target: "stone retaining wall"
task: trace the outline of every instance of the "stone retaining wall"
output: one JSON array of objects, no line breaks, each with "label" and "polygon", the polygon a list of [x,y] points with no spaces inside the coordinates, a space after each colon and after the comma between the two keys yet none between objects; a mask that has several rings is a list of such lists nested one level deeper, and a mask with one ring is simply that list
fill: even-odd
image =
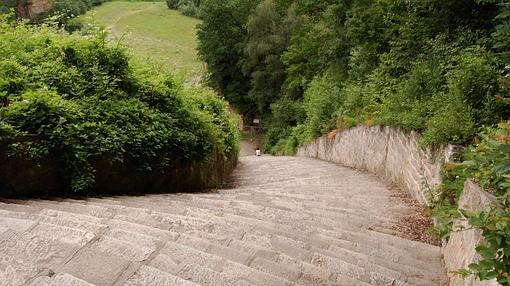
[{"label": "stone retaining wall", "polygon": [[[419,135],[415,132],[408,132],[397,128],[376,126],[372,127],[361,126],[331,134],[317,139],[312,143],[299,149],[297,155],[315,158],[340,164],[357,169],[374,173],[386,181],[395,184],[400,188],[408,192],[422,204],[427,204],[427,191],[436,187],[441,183],[440,169],[442,164],[449,161],[454,154],[459,152],[459,148],[451,145],[445,147],[431,148],[424,150],[419,146]],[[498,286],[497,281],[480,281],[472,276],[464,280],[462,276],[451,273],[454,271],[465,268],[479,259],[475,248],[483,238],[480,230],[472,229],[453,233],[448,241],[443,242],[442,253],[450,281],[448,285],[453,286]],[[484,210],[489,204],[497,202],[496,198],[484,191],[471,181],[467,181],[459,203],[459,207],[468,210]],[[468,227],[467,220],[459,220],[454,223],[456,227]]]},{"label": "stone retaining wall", "polygon": [[[495,286],[499,285],[496,280],[486,281],[478,281],[475,276],[470,276],[465,279],[461,276],[451,272],[460,269],[467,268],[469,264],[477,262],[480,256],[476,253],[475,248],[483,238],[481,230],[475,229],[471,229],[466,219],[460,219],[454,222],[454,229],[458,230],[463,229],[467,230],[457,231],[452,233],[448,241],[444,246],[442,250],[446,268],[450,279],[449,286]],[[470,211],[479,211],[486,210],[490,204],[497,204],[497,199],[492,195],[484,191],[472,181],[468,180],[465,184],[464,189],[459,201],[459,208]]]},{"label": "stone retaining wall", "polygon": [[423,150],[419,145],[419,135],[414,132],[408,132],[397,128],[376,126],[372,127],[361,126],[338,132],[333,136],[326,136],[319,138],[314,142],[299,149],[297,155],[316,158],[341,164],[350,167],[374,173],[388,182],[396,184],[400,188],[408,192],[422,204],[427,204],[426,191],[434,188],[441,183],[440,171],[442,163],[448,160],[457,148],[450,145],[445,147]]},{"label": "stone retaining wall", "polygon": [[[193,162],[175,163],[164,169],[155,169],[150,172],[139,172],[136,167],[126,159],[122,163],[113,164],[100,158],[92,162],[95,172],[94,194],[99,195],[158,193],[164,193],[184,191],[197,191],[205,189],[222,187],[229,178],[237,163],[238,153],[232,153],[228,157],[218,152],[213,152],[212,158],[206,162]],[[0,143],[0,198],[43,197],[77,195],[69,190],[66,171],[61,162],[49,155],[35,163],[22,157],[10,156],[4,151],[9,149]]]}]

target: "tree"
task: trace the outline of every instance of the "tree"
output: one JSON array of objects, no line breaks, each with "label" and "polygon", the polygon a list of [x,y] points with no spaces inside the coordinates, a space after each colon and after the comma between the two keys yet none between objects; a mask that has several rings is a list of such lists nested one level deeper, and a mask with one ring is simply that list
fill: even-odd
[{"label": "tree", "polygon": [[268,113],[270,104],[275,101],[281,94],[281,89],[286,77],[285,74],[285,67],[281,59],[281,56],[288,46],[290,41],[291,34],[296,22],[296,18],[291,8],[287,16],[277,6],[273,0],[266,0],[259,4],[254,14],[249,18],[247,26],[248,34],[248,42],[244,51],[243,72],[250,77],[251,87],[249,93],[250,99],[257,104],[257,111],[262,114]]},{"label": "tree", "polygon": [[246,23],[251,12],[257,5],[259,1],[247,0],[206,0],[201,3],[201,10],[202,22],[198,27],[198,35],[199,43],[198,47],[200,58],[207,63],[209,75],[208,80],[210,85],[224,95],[224,97],[244,114],[248,114],[253,112],[253,104],[246,96],[249,89],[249,78],[242,73],[240,62],[243,56],[248,37],[248,33],[246,27]]}]

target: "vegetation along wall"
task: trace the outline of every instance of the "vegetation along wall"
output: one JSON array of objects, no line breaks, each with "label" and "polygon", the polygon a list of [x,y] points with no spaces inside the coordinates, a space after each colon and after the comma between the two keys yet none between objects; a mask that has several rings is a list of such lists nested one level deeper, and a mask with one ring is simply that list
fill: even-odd
[{"label": "vegetation along wall", "polygon": [[74,18],[79,15],[85,14],[88,10],[109,0],[2,0],[0,3],[0,12],[4,12],[10,9],[15,9],[17,17],[31,20],[31,21],[40,23],[48,19],[59,24],[61,26],[69,25],[74,26]]},{"label": "vegetation along wall", "polygon": [[121,192],[145,192],[170,191],[218,186],[234,167],[238,151],[237,118],[230,114],[225,103],[208,88],[185,88],[175,76],[133,59],[122,46],[108,46],[104,34],[84,36],[73,34],[44,25],[40,26],[9,20],[7,16],[0,17],[0,196],[76,195]]},{"label": "vegetation along wall", "polygon": [[487,131],[476,144],[464,148],[452,145],[423,148],[420,144],[420,136],[415,132],[409,132],[398,128],[377,126],[373,127],[361,126],[331,133],[327,136],[323,136],[299,149],[296,155],[316,158],[371,172],[409,192],[419,202],[426,204],[436,223],[434,231],[439,238],[443,240],[443,254],[451,285],[499,285],[506,285],[509,259],[505,251],[508,247],[509,215],[508,209],[510,181],[510,123],[501,123],[499,127]]}]

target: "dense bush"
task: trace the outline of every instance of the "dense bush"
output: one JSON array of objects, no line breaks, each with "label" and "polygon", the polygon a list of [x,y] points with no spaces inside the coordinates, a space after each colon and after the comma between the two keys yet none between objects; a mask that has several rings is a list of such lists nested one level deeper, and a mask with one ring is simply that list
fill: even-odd
[{"label": "dense bush", "polygon": [[[109,0],[54,0],[52,6],[50,10],[43,13],[39,14],[36,20],[38,22],[42,22],[48,19],[53,22],[55,22],[61,26],[67,27],[68,24],[72,24],[73,19],[78,16],[86,13],[90,9],[94,6],[100,5]],[[77,29],[75,22],[70,29]]]},{"label": "dense bush", "polygon": [[[122,47],[110,47],[105,44],[104,35],[85,37],[74,35],[70,36],[46,26],[40,27],[8,22],[4,18],[0,19],[0,134],[1,158],[10,162],[24,162],[42,172],[55,167],[51,172],[58,174],[60,191],[84,192],[95,189],[96,178],[104,175],[105,168],[112,176],[129,173],[138,176],[150,175],[162,177],[173,172],[175,168],[208,161],[213,155],[232,156],[237,152],[238,138],[235,121],[228,112],[226,103],[217,98],[212,91],[197,89],[186,89],[172,76],[141,65],[133,61]],[[10,191],[3,171],[0,193]]]},{"label": "dense bush", "polygon": [[[77,16],[84,14],[91,8],[94,6],[100,5],[108,0],[54,0],[50,9],[37,15],[36,19],[30,19],[37,23],[48,21],[55,23],[62,27],[64,27],[70,31],[81,29],[81,23],[75,20]],[[10,14],[11,9],[15,10],[23,0],[2,0],[0,3],[0,14],[5,13]],[[19,16],[21,11],[18,11]]]},{"label": "dense bush", "polygon": [[200,7],[201,1],[199,0],[166,0],[167,5],[169,9],[179,10],[183,15],[198,18],[200,18]]}]

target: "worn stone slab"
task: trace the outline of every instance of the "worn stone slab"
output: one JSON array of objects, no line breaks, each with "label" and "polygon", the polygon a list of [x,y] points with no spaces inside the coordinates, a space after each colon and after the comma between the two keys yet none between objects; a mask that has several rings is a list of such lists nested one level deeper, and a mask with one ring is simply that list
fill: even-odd
[{"label": "worn stone slab", "polygon": [[[461,276],[454,273],[454,271],[467,268],[469,264],[478,262],[480,258],[476,252],[475,247],[484,239],[480,230],[470,228],[469,224],[466,219],[461,219],[454,222],[454,229],[458,230],[451,234],[447,244],[443,249],[443,253],[450,280],[450,286],[497,286],[498,284],[495,280],[489,281],[480,281],[475,277],[471,276],[465,279]],[[497,198],[481,189],[477,184],[469,180],[465,184],[464,189],[459,201],[459,208],[471,211],[479,211],[486,210],[489,206],[498,204]]]},{"label": "worn stone slab", "polygon": [[0,286],[12,286],[25,285],[30,279],[34,277],[43,270],[43,266],[37,264],[30,260],[17,257],[16,258],[2,254],[0,254]]},{"label": "worn stone slab", "polygon": [[29,286],[94,286],[94,284],[89,283],[83,280],[77,278],[69,274],[65,273],[61,273],[50,276],[52,277],[44,276],[40,277],[34,280]]},{"label": "worn stone slab", "polygon": [[9,229],[20,232],[28,230],[36,224],[36,218],[28,215],[24,213],[15,213],[8,211],[0,210],[0,228]]},{"label": "worn stone slab", "polygon": [[61,271],[68,273],[78,278],[93,284],[102,285],[112,285],[121,274],[125,270],[129,264],[129,261],[125,260],[118,256],[101,252],[94,249],[85,248],[80,251],[68,262],[62,267]]},{"label": "worn stone slab", "polygon": [[[19,265],[29,265],[33,264],[45,268],[55,266],[62,262],[79,247],[46,238],[27,232],[20,233],[10,230],[9,230],[1,234],[0,239],[0,254],[8,261],[15,262]],[[22,273],[25,271],[19,271]]]},{"label": "worn stone slab", "polygon": [[123,284],[129,286],[158,286],[165,285],[180,286],[194,286],[199,285],[192,282],[178,277],[151,267],[145,266],[141,266],[139,270]]}]

